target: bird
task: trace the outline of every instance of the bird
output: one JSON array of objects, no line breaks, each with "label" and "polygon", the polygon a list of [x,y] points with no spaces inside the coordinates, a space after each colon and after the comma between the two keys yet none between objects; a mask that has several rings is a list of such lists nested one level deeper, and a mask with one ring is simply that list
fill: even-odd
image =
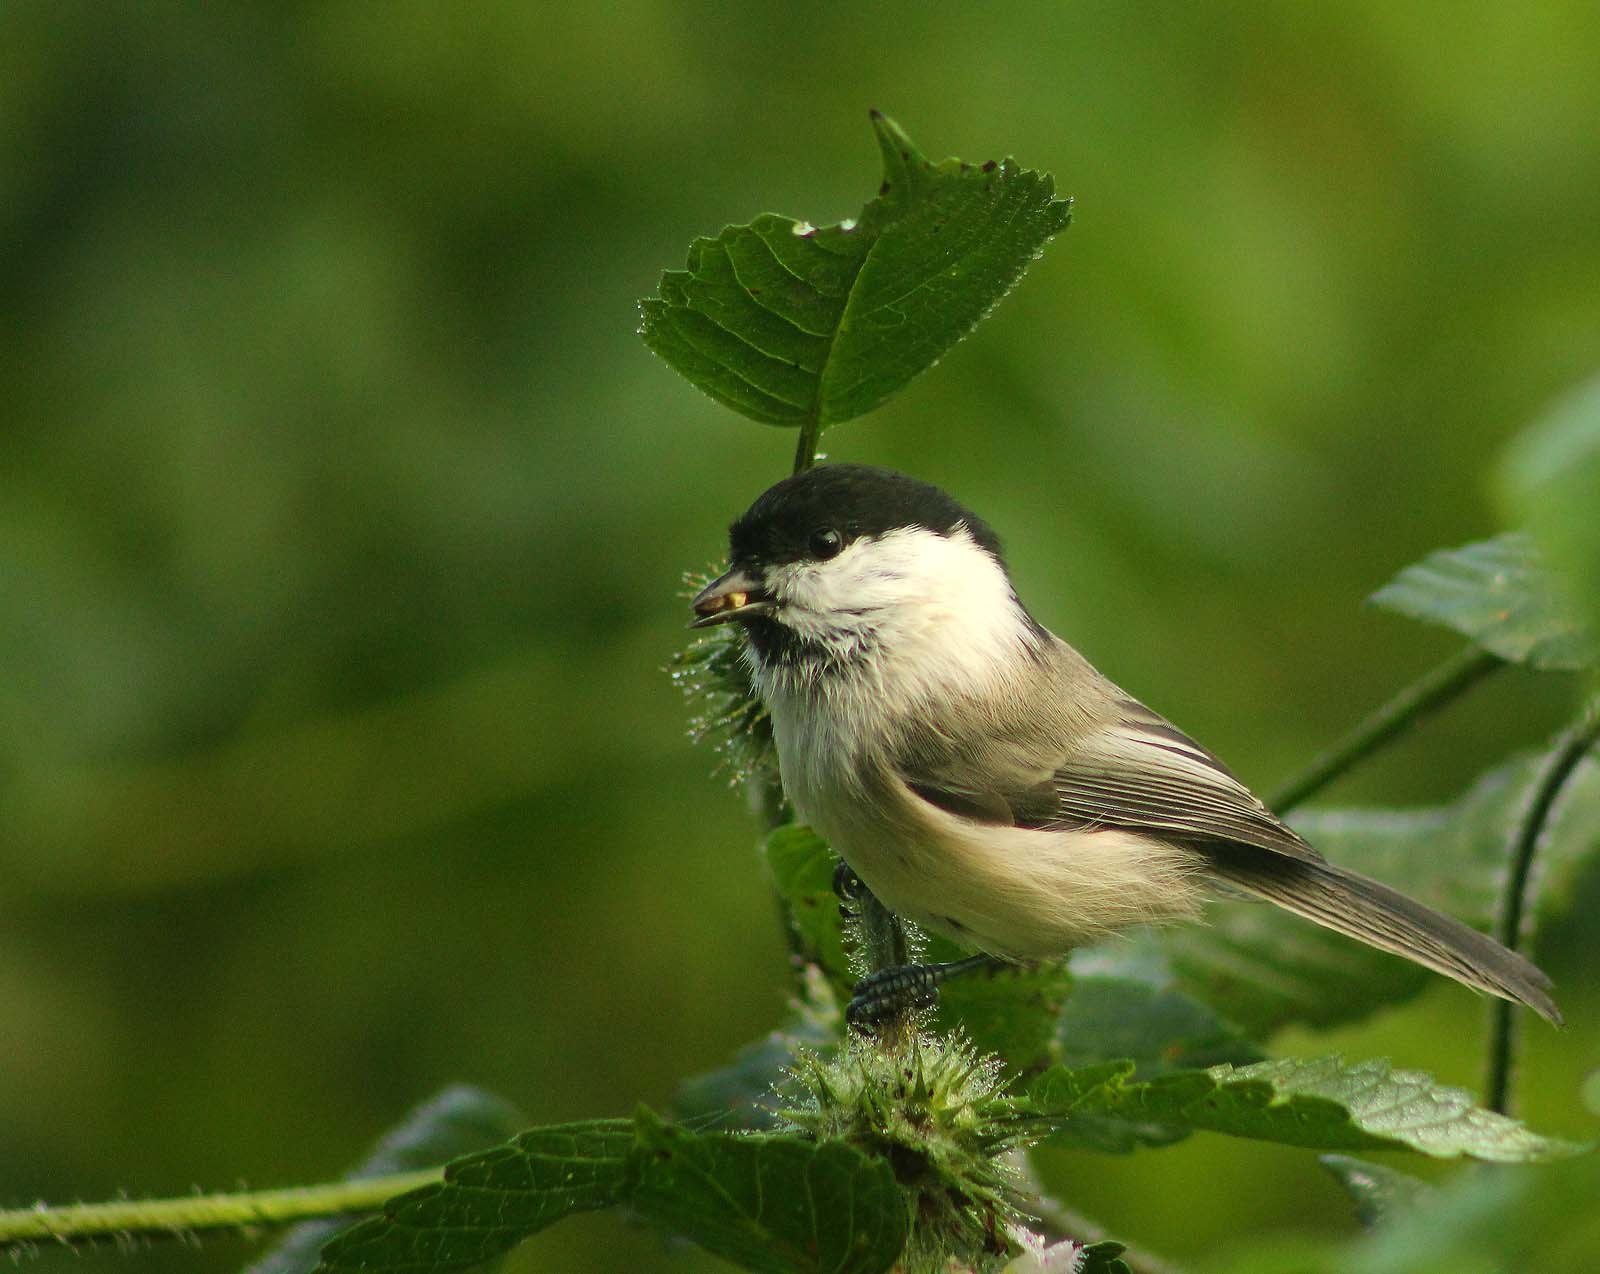
[{"label": "bird", "polygon": [[817,465],[770,486],[728,528],[728,569],[693,596],[691,628],[737,623],[753,687],[768,710],[783,788],[798,817],[826,839],[850,873],[892,912],[975,953],[962,960],[882,970],[858,983],[847,1013],[852,1024],[868,1030],[935,998],[943,981],[980,967],[1044,962],[1136,926],[1195,920],[1217,888],[1254,897],[1561,1023],[1548,977],[1527,959],[1460,921],[1328,860],[1278,817],[1213,753],[1101,674],[1080,652],[1042,625],[1020,600],[995,531],[941,488],[895,471],[855,463]]}]

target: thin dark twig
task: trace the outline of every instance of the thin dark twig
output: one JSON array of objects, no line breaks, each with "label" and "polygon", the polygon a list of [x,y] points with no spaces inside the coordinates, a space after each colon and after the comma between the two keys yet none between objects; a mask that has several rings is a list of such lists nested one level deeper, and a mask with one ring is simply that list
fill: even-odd
[{"label": "thin dark twig", "polygon": [[[1600,737],[1600,698],[1591,703],[1580,720],[1551,753],[1532,788],[1529,803],[1510,847],[1508,869],[1494,936],[1508,949],[1517,951],[1527,907],[1533,860],[1561,792],[1581,762]],[[1499,1000],[1492,1005],[1485,1104],[1498,1113],[1507,1113],[1516,1042],[1516,1021],[1511,1002]]]},{"label": "thin dark twig", "polygon": [[1498,656],[1477,646],[1468,646],[1395,695],[1273,793],[1267,803],[1281,815],[1298,806],[1387,743],[1402,735],[1420,720],[1466,692],[1481,679],[1507,664]]}]

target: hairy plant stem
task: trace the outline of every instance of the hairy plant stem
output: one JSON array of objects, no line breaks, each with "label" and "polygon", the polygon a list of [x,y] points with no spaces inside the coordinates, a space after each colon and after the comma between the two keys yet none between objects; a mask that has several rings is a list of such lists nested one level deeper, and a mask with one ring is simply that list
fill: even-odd
[{"label": "hairy plant stem", "polygon": [[[1590,703],[1582,717],[1550,754],[1530,790],[1529,802],[1508,851],[1508,863],[1495,930],[1495,937],[1509,950],[1518,950],[1524,917],[1527,911],[1534,858],[1562,790],[1588,752],[1600,741],[1600,698]],[[1498,999],[1492,1003],[1486,1086],[1486,1106],[1500,1114],[1508,1112],[1518,1033],[1513,1003]]]},{"label": "hairy plant stem", "polygon": [[123,1243],[131,1239],[184,1238],[206,1231],[233,1230],[374,1211],[394,1196],[441,1179],[441,1168],[304,1187],[207,1195],[161,1200],[130,1200],[56,1207],[38,1206],[0,1212],[0,1252],[46,1243],[74,1246],[104,1240]]},{"label": "hairy plant stem", "polygon": [[1375,751],[1407,731],[1424,717],[1458,697],[1493,672],[1507,665],[1500,657],[1475,645],[1467,647],[1400,691],[1270,795],[1267,804],[1281,815],[1297,807]]}]

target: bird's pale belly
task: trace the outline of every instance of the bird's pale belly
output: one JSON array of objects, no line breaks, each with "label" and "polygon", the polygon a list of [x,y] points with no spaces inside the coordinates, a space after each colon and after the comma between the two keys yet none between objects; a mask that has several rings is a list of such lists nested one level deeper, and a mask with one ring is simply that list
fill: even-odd
[{"label": "bird's pale belly", "polygon": [[835,764],[814,752],[782,752],[785,787],[800,816],[820,833],[885,905],[908,920],[972,948],[1015,960],[1047,959],[1133,925],[1191,917],[1204,894],[1196,874],[1198,856],[1180,847],[1122,830],[1040,830],[981,823],[945,811],[920,798],[884,766]]}]

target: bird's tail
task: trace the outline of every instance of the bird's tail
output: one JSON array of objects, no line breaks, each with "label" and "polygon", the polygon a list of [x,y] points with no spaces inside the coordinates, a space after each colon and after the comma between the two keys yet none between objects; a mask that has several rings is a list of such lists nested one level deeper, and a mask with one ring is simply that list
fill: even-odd
[{"label": "bird's tail", "polygon": [[1458,920],[1431,909],[1378,882],[1328,863],[1276,856],[1266,861],[1223,852],[1214,858],[1211,869],[1223,879],[1307,919],[1368,944],[1399,955],[1481,991],[1524,1004],[1558,1027],[1564,1022],[1549,993],[1551,980],[1527,959]]}]

